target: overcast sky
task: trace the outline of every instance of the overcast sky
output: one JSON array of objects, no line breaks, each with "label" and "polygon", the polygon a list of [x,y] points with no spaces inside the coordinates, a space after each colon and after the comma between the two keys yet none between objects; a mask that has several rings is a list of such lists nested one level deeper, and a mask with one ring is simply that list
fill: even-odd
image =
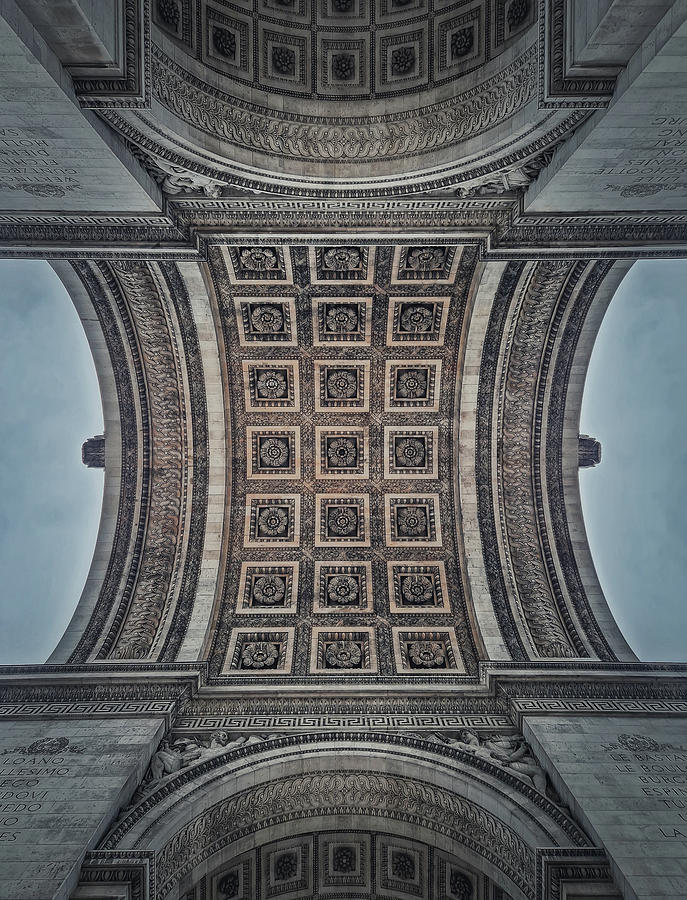
[{"label": "overcast sky", "polygon": [[632,649],[644,660],[687,660],[687,323],[687,260],[638,261],[622,282],[603,321],[592,357],[584,394],[581,429],[602,442],[602,465],[581,472],[580,479],[585,522],[596,568],[608,602]]},{"label": "overcast sky", "polygon": [[82,327],[69,296],[46,262],[0,260],[0,523],[0,662],[6,664],[43,662],[52,651],[71,616],[85,581],[94,547],[102,499],[103,471],[83,467],[80,447],[85,439],[103,431],[102,413],[95,371]]},{"label": "overcast sky", "polygon": [[[603,464],[581,473],[582,499],[592,552],[605,594],[630,644],[643,660],[687,660],[687,469],[685,399],[687,388],[687,260],[636,263],[612,302],[597,341],[585,391],[581,429],[602,441]],[[0,664],[42,662],[51,653],[74,610],[86,577],[95,542],[102,497],[103,473],[83,467],[79,449],[85,439],[102,431],[102,415],[95,372],[83,331],[70,299],[46,262],[0,260],[0,595]]]}]

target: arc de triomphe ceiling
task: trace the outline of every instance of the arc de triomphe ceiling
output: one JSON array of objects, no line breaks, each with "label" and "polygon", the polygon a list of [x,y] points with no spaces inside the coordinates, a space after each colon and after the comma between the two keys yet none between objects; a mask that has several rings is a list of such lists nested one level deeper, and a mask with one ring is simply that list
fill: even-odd
[{"label": "arc de triomphe ceiling", "polygon": [[[578,487],[579,466],[599,464],[601,447],[579,429],[582,389],[595,335],[616,288],[636,258],[684,256],[686,244],[684,3],[565,0],[125,0],[119,4],[0,2],[0,255],[48,259],[76,304],[97,366],[106,430],[84,444],[84,463],[105,468],[103,511],[92,567],[72,622],[46,666],[0,669],[3,776],[10,780],[0,813],[0,898],[207,898],[508,900],[684,896],[685,666],[638,662],[610,615],[587,545]],[[647,753],[661,769],[646,782]]]}]

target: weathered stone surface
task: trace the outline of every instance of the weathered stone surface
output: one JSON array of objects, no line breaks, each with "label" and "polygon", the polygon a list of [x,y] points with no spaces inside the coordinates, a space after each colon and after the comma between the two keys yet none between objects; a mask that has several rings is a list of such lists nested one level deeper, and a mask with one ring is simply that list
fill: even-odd
[{"label": "weathered stone surface", "polygon": [[601,718],[584,716],[570,717],[553,716],[544,718],[526,718],[524,731],[565,801],[609,854],[617,882],[626,898],[633,900],[677,899],[687,895],[687,732],[684,719],[609,716]]},{"label": "weathered stone surface", "polygon": [[3,722],[0,734],[0,897],[4,900],[66,900],[76,884],[81,861],[87,848],[94,847],[122,805],[126,803],[143,774],[161,733],[163,720],[119,719],[82,719]]}]

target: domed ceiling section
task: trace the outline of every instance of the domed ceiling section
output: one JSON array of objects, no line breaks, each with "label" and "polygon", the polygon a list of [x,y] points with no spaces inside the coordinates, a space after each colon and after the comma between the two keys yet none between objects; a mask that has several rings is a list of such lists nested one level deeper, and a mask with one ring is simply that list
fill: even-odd
[{"label": "domed ceiling section", "polygon": [[[453,0],[260,0],[203,0],[197,6],[189,0],[155,0],[153,21],[159,30],[158,38],[172,38],[177,49],[173,58],[196,73],[200,62],[207,82],[245,99],[255,99],[256,90],[265,94],[258,101],[270,107],[315,112],[326,103],[363,102],[366,114],[408,109],[407,95],[414,96],[413,107],[451,96],[458,82],[508,50],[534,22],[535,4],[532,0]],[[358,110],[341,108],[329,113],[349,117]],[[179,49],[189,58],[182,61]]]},{"label": "domed ceiling section", "polygon": [[110,111],[102,115],[147,154],[228,186],[287,192],[297,189],[333,194],[437,189],[456,180],[470,180],[533,158],[564,137],[582,116],[537,107],[538,86],[536,5],[532,0],[239,0],[153,0],[152,109]]}]

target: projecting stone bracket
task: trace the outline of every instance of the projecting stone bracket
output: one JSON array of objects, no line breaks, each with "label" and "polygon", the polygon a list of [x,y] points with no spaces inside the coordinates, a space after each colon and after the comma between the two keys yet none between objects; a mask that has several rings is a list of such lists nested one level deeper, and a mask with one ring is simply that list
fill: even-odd
[{"label": "projecting stone bracket", "polygon": [[105,439],[104,435],[97,435],[86,440],[82,446],[82,461],[84,465],[90,468],[105,468]]},{"label": "projecting stone bracket", "polygon": [[600,464],[602,456],[601,442],[585,434],[579,434],[578,457],[578,464],[580,468],[587,467],[592,467]]}]

